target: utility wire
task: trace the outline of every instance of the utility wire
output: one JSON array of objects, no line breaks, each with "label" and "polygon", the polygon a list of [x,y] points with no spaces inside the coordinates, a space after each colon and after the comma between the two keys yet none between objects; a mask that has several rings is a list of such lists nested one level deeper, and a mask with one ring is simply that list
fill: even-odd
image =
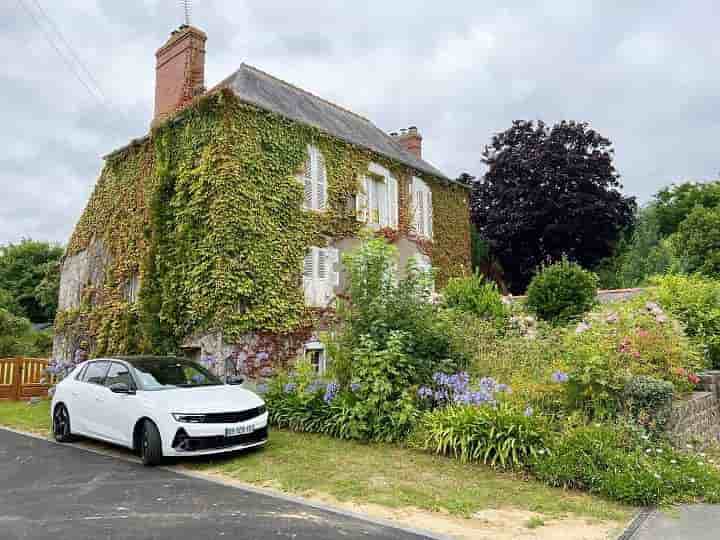
[{"label": "utility wire", "polygon": [[84,72],[92,83],[106,105],[108,101],[107,98],[103,91],[101,86],[87,67],[76,53],[73,47],[64,36],[60,29],[54,21],[43,8],[39,1],[40,0],[32,0],[32,1],[39,11],[49,23],[51,27],[54,31],[57,37],[59,37],[74,60]]},{"label": "utility wire", "polygon": [[39,27],[46,39],[71,71],[76,78],[85,88],[91,96],[107,109],[107,105],[90,86],[78,72],[75,67],[72,61],[63,53],[54,40],[52,35],[48,33],[44,26],[40,22],[30,7],[22,0],[18,0],[18,4],[25,10],[37,26]]}]

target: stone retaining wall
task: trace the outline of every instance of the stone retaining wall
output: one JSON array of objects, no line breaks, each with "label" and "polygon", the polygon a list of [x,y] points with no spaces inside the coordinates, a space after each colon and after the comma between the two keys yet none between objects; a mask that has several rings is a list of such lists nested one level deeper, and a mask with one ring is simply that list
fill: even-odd
[{"label": "stone retaining wall", "polygon": [[720,371],[702,373],[699,391],[695,392],[688,398],[674,402],[672,414],[668,426],[668,433],[674,444],[682,447],[688,444],[701,448],[714,443],[720,443]]}]

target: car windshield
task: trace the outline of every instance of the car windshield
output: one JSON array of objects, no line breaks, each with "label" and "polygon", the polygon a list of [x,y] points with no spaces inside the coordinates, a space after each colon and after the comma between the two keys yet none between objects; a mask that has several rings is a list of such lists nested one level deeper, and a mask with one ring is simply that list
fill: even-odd
[{"label": "car windshield", "polygon": [[143,359],[142,361],[132,362],[143,389],[148,390],[159,390],[182,387],[197,387],[223,385],[222,381],[203,367],[191,361],[179,359]]}]

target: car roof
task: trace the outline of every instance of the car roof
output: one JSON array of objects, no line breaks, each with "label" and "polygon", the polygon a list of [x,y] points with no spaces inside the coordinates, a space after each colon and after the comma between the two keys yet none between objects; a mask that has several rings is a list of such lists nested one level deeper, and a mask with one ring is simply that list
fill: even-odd
[{"label": "car roof", "polygon": [[111,356],[103,358],[105,360],[117,360],[126,362],[135,365],[140,365],[146,363],[153,363],[165,361],[169,362],[186,361],[190,361],[187,357],[169,356],[135,355],[137,356]]}]

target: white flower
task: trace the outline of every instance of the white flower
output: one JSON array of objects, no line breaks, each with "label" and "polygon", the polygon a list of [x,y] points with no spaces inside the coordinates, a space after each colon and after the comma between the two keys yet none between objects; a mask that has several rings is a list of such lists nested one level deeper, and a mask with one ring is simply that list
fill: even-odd
[{"label": "white flower", "polygon": [[673,459],[669,462],[672,464],[676,464],[678,462],[674,459]]},{"label": "white flower", "polygon": [[656,479],[660,479],[662,477],[657,473],[654,474],[654,475]]},{"label": "white flower", "polygon": [[644,440],[649,440],[650,436],[649,438],[649,435],[643,435],[641,438]]},{"label": "white flower", "polygon": [[686,444],[686,448],[691,449],[693,448],[693,445],[689,444]]},{"label": "white flower", "polygon": [[646,448],[646,453],[649,454],[652,452],[652,449],[648,448],[647,450]]},{"label": "white flower", "polygon": [[540,449],[539,451],[538,449],[538,454],[543,455],[544,455],[545,451],[544,449]]},{"label": "white flower", "polygon": [[657,451],[656,452],[659,454],[663,453],[663,450],[659,448],[655,450]]},{"label": "white flower", "polygon": [[706,454],[704,453],[700,453],[699,456],[704,458],[705,456],[706,458]]},{"label": "white flower", "polygon": [[583,321],[577,325],[575,332],[576,334],[580,334],[590,329],[590,325]]},{"label": "white flower", "polygon": [[690,478],[690,483],[694,483],[697,481],[693,478]]}]

